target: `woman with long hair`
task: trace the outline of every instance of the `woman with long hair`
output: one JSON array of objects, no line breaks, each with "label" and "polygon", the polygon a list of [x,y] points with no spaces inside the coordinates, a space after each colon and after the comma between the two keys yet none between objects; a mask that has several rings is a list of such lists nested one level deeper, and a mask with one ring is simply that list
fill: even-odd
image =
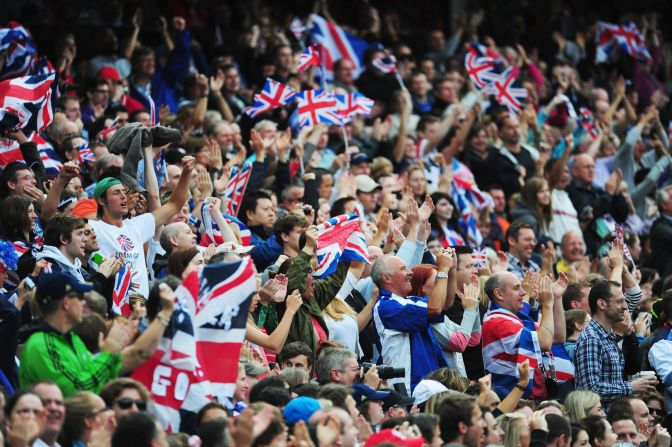
[{"label": "woman with long hair", "polygon": [[443,247],[446,248],[450,246],[462,246],[467,245],[468,238],[464,232],[460,227],[458,221],[458,213],[455,205],[450,195],[446,193],[437,191],[430,195],[435,206],[435,210],[431,215],[429,219],[432,234],[438,237]]},{"label": "woman with long hair", "polygon": [[0,202],[0,222],[5,238],[17,245],[17,243],[22,243],[29,249],[35,241],[35,225],[38,218],[32,200],[25,196],[17,195],[7,197]]},{"label": "woman with long hair", "polygon": [[428,192],[426,176],[423,169],[419,165],[414,165],[403,171],[402,176],[406,176],[406,183],[411,189],[414,199],[419,203],[423,202]]},{"label": "woman with long hair", "polygon": [[611,447],[617,442],[617,436],[613,431],[610,423],[602,416],[592,415],[580,420],[581,424],[585,427],[591,447]]},{"label": "woman with long hair", "polygon": [[[462,353],[469,346],[476,346],[480,343],[481,335],[481,325],[479,311],[479,293],[480,289],[478,285],[465,285],[464,293],[459,293],[464,311],[460,326],[444,315],[444,322],[432,324],[434,334],[445,355],[449,367],[458,371],[463,377],[467,377],[466,371],[462,357]],[[411,281],[411,295],[422,296],[428,296],[433,289],[438,271],[437,266],[430,264],[421,264],[412,268],[413,274]],[[456,292],[449,289],[448,294]]]},{"label": "woman with long hair", "polygon": [[504,433],[502,440],[502,445],[505,447],[529,447],[531,439],[531,433],[527,416],[525,414],[518,412],[512,413],[505,413],[496,418],[497,425]]},{"label": "woman with long hair", "polygon": [[532,225],[534,231],[538,238],[542,235],[547,235],[549,231],[552,215],[551,192],[547,180],[539,177],[531,177],[524,185],[519,195],[513,199],[513,205],[511,209],[511,217],[512,223],[524,223]]},{"label": "woman with long hair", "polygon": [[605,417],[606,415],[601,405],[600,396],[596,393],[586,390],[577,390],[569,393],[565,399],[564,404],[566,410],[569,416],[571,422],[578,422],[588,416],[598,416]]}]

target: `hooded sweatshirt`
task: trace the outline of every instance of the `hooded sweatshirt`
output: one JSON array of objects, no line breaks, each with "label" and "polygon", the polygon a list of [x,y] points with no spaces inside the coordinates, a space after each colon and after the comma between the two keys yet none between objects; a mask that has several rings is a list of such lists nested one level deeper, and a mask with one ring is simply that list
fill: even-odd
[{"label": "hooded sweatshirt", "polygon": [[36,260],[46,259],[52,263],[52,272],[61,271],[69,273],[75,277],[81,282],[85,282],[85,279],[83,275],[81,261],[75,257],[74,263],[70,262],[58,248],[54,246],[45,245],[42,251],[36,255]]}]

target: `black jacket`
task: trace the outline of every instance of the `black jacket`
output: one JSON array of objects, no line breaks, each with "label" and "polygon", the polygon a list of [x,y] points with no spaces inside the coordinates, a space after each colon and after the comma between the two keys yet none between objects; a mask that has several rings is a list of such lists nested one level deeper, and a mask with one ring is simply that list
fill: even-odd
[{"label": "black jacket", "polygon": [[661,216],[654,221],[649,234],[652,253],[650,258],[654,268],[659,272],[662,279],[672,273],[672,217]]}]

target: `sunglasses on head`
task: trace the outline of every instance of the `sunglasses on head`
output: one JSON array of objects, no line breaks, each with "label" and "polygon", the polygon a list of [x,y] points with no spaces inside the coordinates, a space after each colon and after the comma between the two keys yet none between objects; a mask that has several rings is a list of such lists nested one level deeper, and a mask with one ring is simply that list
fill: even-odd
[{"label": "sunglasses on head", "polygon": [[116,401],[115,404],[122,410],[130,409],[134,403],[139,411],[146,411],[147,405],[145,401],[141,399],[135,400],[128,398],[123,398]]}]

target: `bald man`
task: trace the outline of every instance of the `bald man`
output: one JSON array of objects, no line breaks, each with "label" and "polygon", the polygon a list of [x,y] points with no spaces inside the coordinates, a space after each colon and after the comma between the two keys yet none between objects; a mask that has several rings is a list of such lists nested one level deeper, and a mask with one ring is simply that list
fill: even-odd
[{"label": "bald man", "polygon": [[626,220],[628,213],[628,207],[624,197],[617,191],[619,186],[618,178],[610,177],[603,189],[593,184],[595,177],[595,162],[592,157],[586,154],[575,155],[572,170],[572,181],[566,189],[579,216],[579,221],[583,229],[583,234],[588,256],[595,256],[601,238],[596,231],[596,220],[607,214],[611,215],[619,224]]}]

